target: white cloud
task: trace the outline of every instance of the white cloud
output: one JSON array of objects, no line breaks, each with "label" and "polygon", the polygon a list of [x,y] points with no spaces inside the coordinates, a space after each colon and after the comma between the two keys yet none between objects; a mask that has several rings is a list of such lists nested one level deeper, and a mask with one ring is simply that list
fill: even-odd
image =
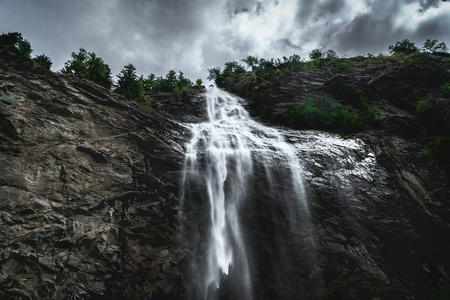
[{"label": "white cloud", "polygon": [[295,53],[305,58],[313,48],[335,49],[341,55],[349,55],[386,52],[389,45],[405,37],[421,45],[426,38],[431,37],[450,44],[448,32],[450,25],[450,3],[436,0],[325,0],[309,1],[287,0],[194,0],[190,1],[178,0],[155,1],[139,0],[107,0],[91,1],[49,0],[45,1],[23,0],[3,0],[0,5],[0,27],[5,31],[19,31],[29,40],[36,54],[44,53],[52,58],[55,70],[60,69],[73,51],[83,47],[103,58],[111,67],[113,73],[117,74],[125,64],[134,63],[139,74],[147,75],[153,73],[162,77],[171,69],[184,71],[185,75],[193,80],[206,77],[208,68],[223,65],[226,61],[239,60],[250,54],[266,58],[288,56]]}]

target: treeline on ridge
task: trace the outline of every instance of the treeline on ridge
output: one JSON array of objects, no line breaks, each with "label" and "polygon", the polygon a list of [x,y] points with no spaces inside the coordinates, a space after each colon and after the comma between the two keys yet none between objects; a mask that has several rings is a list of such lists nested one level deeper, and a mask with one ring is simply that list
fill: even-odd
[{"label": "treeline on ridge", "polygon": [[[203,83],[201,79],[197,79],[195,83],[185,77],[181,70],[178,74],[172,70],[164,77],[151,74],[146,77],[136,75],[136,67],[132,64],[125,65],[117,76],[117,82],[113,81],[111,69],[107,63],[93,52],[88,52],[84,48],[80,48],[78,52],[72,52],[70,60],[66,61],[63,68],[59,71],[63,74],[71,74],[76,76],[93,82],[138,103],[142,106],[149,109],[155,108],[151,95],[157,93],[171,93],[177,98],[195,93],[197,89],[203,87]],[[33,50],[29,42],[23,38],[21,33],[15,32],[8,32],[0,35],[0,44],[9,47],[13,47],[17,49],[21,57],[31,60],[34,66],[43,69],[50,70],[52,63],[51,59],[44,54],[31,57]]]},{"label": "treeline on ridge", "polygon": [[[219,67],[209,69],[208,79],[213,81],[219,86],[257,102],[264,98],[264,94],[271,89],[279,87],[282,83],[287,82],[287,78],[297,72],[303,70],[325,69],[332,76],[348,73],[353,68],[370,68],[376,65],[392,61],[406,65],[419,63],[412,58],[414,54],[421,52],[426,53],[446,53],[448,49],[445,43],[429,37],[420,49],[412,42],[406,39],[397,42],[388,48],[388,55],[380,54],[376,56],[370,53],[365,56],[360,55],[353,58],[339,58],[334,50],[326,50],[314,49],[309,54],[309,60],[302,60],[300,56],[295,54],[289,57],[265,59],[249,55],[241,61],[246,65],[242,65],[236,61],[226,62],[223,70]],[[359,131],[366,126],[377,121],[378,115],[377,108],[368,96],[364,94],[362,90],[355,85],[345,87],[348,97],[355,99],[356,106],[343,106],[325,95],[304,98],[301,103],[294,104],[291,108],[289,118],[284,120],[285,124],[279,124],[297,128],[325,129],[336,128],[349,132]],[[259,116],[263,119],[271,114],[273,107],[262,103],[259,107]],[[437,81],[446,79],[447,70],[440,70],[441,66],[423,66],[437,69],[435,71]],[[441,82],[443,92],[450,93],[450,81]],[[354,107],[358,108],[356,113]]]},{"label": "treeline on ridge", "polygon": [[[242,60],[243,65],[236,61],[226,62],[223,69],[219,67],[209,69],[208,79],[214,81],[218,86],[249,100],[249,106],[256,117],[274,124],[299,129],[312,129],[332,131],[350,135],[367,130],[382,127],[383,117],[383,104],[385,100],[395,106],[405,110],[416,116],[418,121],[430,129],[431,135],[425,138],[424,152],[431,154],[432,159],[441,159],[450,157],[450,136],[443,126],[445,110],[439,108],[447,102],[450,95],[450,58],[446,44],[435,39],[428,38],[420,49],[411,41],[404,39],[388,47],[388,54],[380,54],[376,56],[371,53],[350,58],[340,58],[333,49],[325,51],[318,49],[311,51],[306,61],[296,54],[289,57],[265,59],[249,55]],[[309,92],[301,87],[302,82],[309,77],[313,83],[315,77],[328,83],[319,89]],[[373,86],[369,87],[356,79],[368,76],[377,79]]]}]

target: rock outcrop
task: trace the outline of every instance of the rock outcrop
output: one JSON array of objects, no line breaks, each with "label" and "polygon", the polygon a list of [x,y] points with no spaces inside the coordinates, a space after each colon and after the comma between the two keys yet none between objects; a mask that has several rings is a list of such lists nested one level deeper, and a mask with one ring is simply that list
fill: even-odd
[{"label": "rock outcrop", "polygon": [[[204,258],[192,249],[205,247],[196,234],[205,234],[207,203],[201,203],[201,194],[186,211],[182,221],[178,210],[181,173],[184,157],[184,146],[190,137],[189,130],[178,121],[197,122],[206,118],[201,94],[175,103],[163,95],[158,98],[160,114],[149,112],[99,86],[84,80],[36,68],[28,61],[19,58],[12,49],[0,48],[0,299],[186,299],[186,289],[197,284],[194,278],[189,278],[189,269]],[[326,68],[293,72],[277,85],[265,89],[232,80],[233,86],[223,86],[247,99],[249,111],[269,123],[276,124],[292,119],[292,106],[303,102],[306,97],[325,95],[362,116],[368,111],[362,100],[377,108],[376,118],[347,138],[340,137],[340,128],[330,128],[334,133],[292,129],[286,130],[287,140],[294,144],[303,164],[312,225],[289,236],[282,230],[287,226],[282,214],[276,215],[278,198],[268,202],[262,181],[256,178],[250,199],[241,212],[252,261],[260,260],[254,269],[255,295],[262,299],[450,299],[450,217],[448,167],[442,157],[434,159],[424,152],[424,146],[436,136],[449,134],[449,98],[438,89],[448,66],[447,56],[419,55],[414,65],[387,60],[372,66],[365,66],[356,61],[348,71],[337,74]],[[297,260],[277,263],[278,249],[282,249]],[[229,277],[221,288],[230,290],[241,284]],[[297,248],[292,239],[304,240],[304,247]],[[263,107],[271,108],[261,118]],[[426,112],[422,114],[415,113],[421,108]]]},{"label": "rock outcrop", "polygon": [[[426,153],[427,144],[437,137],[449,136],[450,108],[449,93],[442,90],[441,85],[450,79],[449,55],[419,54],[413,57],[395,58],[384,57],[377,60],[344,59],[340,62],[351,67],[340,73],[332,63],[316,69],[290,72],[283,76],[280,71],[267,72],[267,77],[253,73],[230,74],[221,79],[220,86],[246,99],[248,108],[253,115],[268,123],[301,129],[316,128],[308,122],[291,122],[295,116],[294,105],[302,105],[306,99],[317,97],[354,112],[366,122],[357,128],[343,128],[334,124],[314,123],[318,127],[340,134],[347,139],[324,132],[306,131],[302,134],[295,130],[287,139],[297,145],[305,169],[313,227],[311,237],[316,242],[318,266],[322,275],[314,287],[321,286],[319,294],[309,293],[311,299],[413,299],[450,298],[450,247],[450,193],[448,156],[433,157]],[[306,288],[313,278],[314,265],[303,262],[297,265],[297,271],[287,271],[286,279],[299,274],[299,281]],[[264,239],[275,242],[275,237],[268,232]],[[443,143],[440,154],[449,152]],[[368,118],[368,107],[372,108],[373,115]]]},{"label": "rock outcrop", "polygon": [[178,212],[178,194],[179,174],[184,157],[182,143],[190,136],[188,131],[167,118],[151,113],[95,84],[72,76],[57,74],[34,67],[30,61],[20,59],[13,50],[1,47],[0,53],[0,299],[176,299],[182,292],[182,281],[179,264],[188,250],[186,237],[181,233]]}]

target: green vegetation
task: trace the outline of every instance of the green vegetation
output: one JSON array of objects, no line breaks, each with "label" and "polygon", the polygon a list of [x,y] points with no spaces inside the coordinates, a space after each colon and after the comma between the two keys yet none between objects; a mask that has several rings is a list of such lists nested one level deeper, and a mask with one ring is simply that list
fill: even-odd
[{"label": "green vegetation", "polygon": [[419,52],[419,48],[416,47],[415,44],[407,39],[403,39],[402,41],[398,41],[393,45],[389,46],[388,51],[391,54],[399,54],[399,53],[407,55],[414,54]]},{"label": "green vegetation", "polygon": [[448,94],[450,94],[450,81],[448,81],[444,83],[441,87],[442,91],[443,91]]},{"label": "green vegetation", "polygon": [[354,130],[361,126],[360,118],[355,113],[340,105],[333,99],[325,95],[321,95],[313,98],[305,98],[301,104],[295,104],[292,108],[293,127],[322,129],[334,127],[337,127],[344,130]]},{"label": "green vegetation", "polygon": [[153,73],[145,78],[142,76],[138,77],[136,74],[136,68],[131,64],[127,64],[118,75],[118,80],[114,92],[118,93],[129,99],[134,101],[142,107],[149,110],[153,110],[157,108],[158,104],[154,102],[154,96],[159,93],[164,93],[171,94],[165,96],[172,104],[176,100],[180,100],[184,96],[192,95],[197,92],[199,88],[203,87],[203,83],[201,79],[197,79],[195,84],[183,75],[182,71],[177,74],[174,70],[169,71],[165,78],[161,77],[156,77]]},{"label": "green vegetation", "polygon": [[311,60],[315,60],[322,59],[324,57],[324,53],[318,49],[316,49],[312,50],[309,54],[309,56]]},{"label": "green vegetation", "polygon": [[[260,117],[284,125],[290,125],[298,128],[337,129],[349,132],[353,132],[380,124],[380,109],[375,103],[382,97],[387,101],[397,104],[401,107],[428,116],[429,102],[422,97],[427,88],[411,92],[410,83],[419,81],[424,87],[440,85],[443,92],[448,93],[450,89],[448,66],[437,59],[431,59],[423,55],[414,55],[421,51],[427,53],[440,53],[448,50],[445,44],[434,39],[428,39],[420,50],[412,41],[404,39],[389,47],[389,55],[380,54],[376,56],[370,53],[365,56],[359,56],[351,58],[339,58],[335,51],[316,49],[310,52],[308,61],[301,60],[300,56],[295,54],[289,57],[264,59],[249,55],[243,59],[244,67],[235,61],[227,62],[223,70],[219,67],[210,69],[208,79],[214,80],[217,85],[251,100]],[[337,78],[328,89],[339,98],[340,102],[322,96],[312,95],[305,95],[301,102],[294,105],[290,110],[281,111],[277,108],[277,114],[273,114],[277,102],[284,103],[291,101],[283,98],[286,94],[295,97],[296,93],[294,89],[301,87],[289,78],[302,70],[317,70],[319,77]],[[384,76],[388,74],[399,84],[386,85],[390,87],[380,94],[363,90],[363,86],[358,83],[350,83],[346,81],[349,76],[336,76],[341,74],[356,73],[363,77],[364,69],[373,68],[381,64],[385,73],[381,73],[378,79],[382,82],[389,79]],[[403,73],[412,75],[408,78],[396,77]],[[285,114],[289,115],[289,119],[282,119]],[[273,93],[277,98],[267,96]],[[411,73],[412,68],[418,72]],[[310,73],[304,73],[300,77]]]},{"label": "green vegetation", "polygon": [[4,33],[0,36],[0,44],[2,44],[6,46],[10,46],[14,47],[19,51],[20,55],[21,56],[25,58],[31,59],[31,54],[33,51],[30,44],[27,40],[23,38],[21,33],[15,32],[9,32],[7,33],[8,34]]},{"label": "green vegetation", "polygon": [[[153,74],[146,77],[142,76],[138,77],[136,73],[136,67],[131,64],[126,64],[118,75],[118,81],[114,85],[109,65],[100,57],[93,52],[88,52],[84,48],[80,48],[78,53],[72,52],[70,60],[66,61],[60,72],[64,74],[70,74],[94,82],[127,98],[136,102],[142,107],[151,110],[155,109],[159,105],[152,100],[154,95],[160,93],[167,93],[172,94],[163,96],[171,102],[179,100],[183,97],[196,93],[203,87],[203,83],[201,79],[197,79],[194,83],[183,75],[182,71],[177,74],[173,69],[164,77],[157,77]],[[27,40],[23,38],[21,33],[14,32],[0,34],[0,44],[8,47],[12,47],[16,48],[20,56],[32,62],[32,66],[45,69],[50,70],[52,63],[51,59],[44,54],[38,55],[31,59],[32,48],[30,44]],[[226,74],[235,72],[246,71],[236,63],[226,63]],[[5,103],[10,103],[9,99],[1,99]]]},{"label": "green vegetation", "polygon": [[427,53],[445,53],[449,50],[444,42],[439,43],[437,39],[434,39],[428,38],[423,45],[422,50],[422,52]]},{"label": "green vegetation", "polygon": [[138,78],[136,74],[136,70],[135,66],[131,64],[126,64],[117,76],[118,77],[118,81],[116,85],[115,92],[120,94],[127,98],[137,102],[141,102],[143,95],[143,87],[142,83]]},{"label": "green vegetation", "polygon": [[436,159],[441,161],[448,162],[450,161],[450,135],[442,135],[444,136],[439,136],[435,138],[430,142],[426,144],[424,149],[426,154],[430,155],[433,159],[433,160]]},{"label": "green vegetation", "polygon": [[195,84],[190,80],[184,76],[183,72],[180,71],[178,74],[172,70],[167,73],[165,78],[161,77],[157,77],[153,74],[149,75],[145,79],[141,76],[140,80],[142,83],[145,91],[150,93],[165,92],[174,94],[176,98],[180,98],[184,96],[190,95],[194,93],[194,89],[197,89],[203,87],[203,83],[201,79],[196,80]]},{"label": "green vegetation", "polygon": [[73,58],[66,62],[64,67],[61,71],[61,73],[66,74],[72,74],[80,78],[89,80],[94,82],[110,90],[113,84],[111,74],[111,69],[102,59],[92,52],[88,52],[84,49],[80,48],[78,53],[72,52],[71,57]]},{"label": "green vegetation", "polygon": [[35,66],[45,69],[50,70],[52,65],[52,62],[50,58],[44,54],[40,55],[39,55],[32,59],[33,62]]},{"label": "green vegetation", "polygon": [[31,59],[36,67],[44,68],[45,69],[50,70],[52,63],[50,58],[44,54],[31,58],[31,54],[33,50],[29,41],[23,38],[21,33],[17,32],[7,32],[9,33],[4,33],[0,35],[0,44],[9,47],[15,47],[18,51],[20,56],[26,59]]}]

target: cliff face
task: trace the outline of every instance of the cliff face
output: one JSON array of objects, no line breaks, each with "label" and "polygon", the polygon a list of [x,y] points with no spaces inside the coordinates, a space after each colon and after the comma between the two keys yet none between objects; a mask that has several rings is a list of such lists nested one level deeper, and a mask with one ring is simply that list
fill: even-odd
[{"label": "cliff face", "polygon": [[182,287],[178,264],[187,251],[186,239],[181,232],[177,208],[179,174],[184,156],[181,145],[188,136],[188,131],[166,118],[150,113],[94,84],[71,76],[60,75],[34,68],[28,61],[19,59],[11,49],[0,48],[0,299],[171,299],[180,294]]},{"label": "cliff face", "polygon": [[[195,239],[206,232],[208,203],[200,201],[205,195],[197,195],[184,214],[184,227],[178,211],[181,173],[184,157],[183,145],[190,139],[189,130],[175,121],[197,122],[205,118],[203,96],[189,97],[175,104],[161,96],[160,107],[165,113],[153,114],[90,82],[34,68],[29,62],[19,59],[10,49],[0,48],[0,299],[186,299],[186,288],[199,284],[188,272],[204,259],[204,243]],[[450,216],[448,167],[443,156],[432,157],[424,152],[425,145],[437,137],[449,135],[449,98],[440,88],[448,68],[447,56],[422,55],[412,64],[387,60],[369,67],[357,61],[345,72],[335,72],[336,67],[292,72],[277,84],[255,85],[247,72],[239,81],[226,77],[223,86],[248,100],[247,106],[254,116],[272,123],[292,126],[295,130],[286,131],[288,141],[295,145],[304,169],[312,222],[310,228],[302,228],[292,236],[285,236],[286,221],[282,214],[276,215],[278,202],[267,202],[263,207],[260,200],[268,198],[257,175],[250,199],[241,212],[252,261],[261,261],[254,270],[255,294],[261,299],[425,299],[450,297]],[[306,130],[317,125],[298,118],[292,106],[304,103],[305,98],[326,97],[359,116],[365,123],[351,129],[352,138],[345,139],[336,134]],[[276,263],[277,249],[283,249],[297,260]],[[239,283],[230,278],[221,286],[225,290],[235,290]],[[330,131],[348,134],[349,128],[325,124]],[[291,248],[294,237],[305,241],[305,248]],[[279,174],[278,182],[283,183],[283,174]],[[308,248],[312,240],[316,249]]]},{"label": "cliff face", "polygon": [[[399,59],[385,57],[368,65],[368,60],[348,59],[340,62],[351,66],[342,71],[330,61],[319,68],[282,73],[283,64],[271,74],[258,71],[227,75],[220,79],[220,86],[246,99],[249,111],[257,118],[268,123],[298,129],[319,128],[346,136],[351,133],[351,138],[330,141],[328,133],[308,131],[303,134],[294,133],[287,139],[300,146],[302,163],[305,168],[313,221],[313,237],[316,241],[318,266],[322,273],[322,299],[418,299],[438,297],[445,299],[450,298],[449,279],[450,261],[449,257],[450,199],[448,144],[440,144],[439,155],[434,156],[427,152],[435,140],[442,141],[450,137],[450,95],[440,87],[450,80],[449,55],[420,54],[416,56]],[[358,120],[357,126],[338,120],[342,108]],[[304,262],[296,269],[311,270],[312,266]],[[334,107],[336,114],[318,114]],[[301,278],[308,278],[307,270]],[[265,239],[271,239],[269,232]],[[356,146],[349,146],[356,141]],[[292,278],[292,273],[285,278]]]}]

